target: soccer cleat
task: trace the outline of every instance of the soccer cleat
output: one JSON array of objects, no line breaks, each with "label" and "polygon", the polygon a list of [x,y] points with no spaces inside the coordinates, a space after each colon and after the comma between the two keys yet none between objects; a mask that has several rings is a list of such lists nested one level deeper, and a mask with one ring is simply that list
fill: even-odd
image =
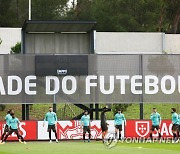
[{"label": "soccer cleat", "polygon": [[5,144],[5,142],[0,142],[0,144]]},{"label": "soccer cleat", "polygon": [[25,143],[23,142],[19,139],[20,144],[21,143]]},{"label": "soccer cleat", "polygon": [[90,142],[90,139],[88,139],[88,142]]},{"label": "soccer cleat", "polygon": [[162,139],[159,139],[159,143],[162,143]]},{"label": "soccer cleat", "polygon": [[25,141],[22,143],[27,144]]},{"label": "soccer cleat", "polygon": [[52,143],[52,140],[50,140],[49,143]]},{"label": "soccer cleat", "polygon": [[85,140],[82,141],[85,142]]},{"label": "soccer cleat", "polygon": [[177,143],[179,142],[179,139],[178,139],[174,142]]},{"label": "soccer cleat", "polygon": [[58,143],[58,139],[56,139],[56,143]]}]

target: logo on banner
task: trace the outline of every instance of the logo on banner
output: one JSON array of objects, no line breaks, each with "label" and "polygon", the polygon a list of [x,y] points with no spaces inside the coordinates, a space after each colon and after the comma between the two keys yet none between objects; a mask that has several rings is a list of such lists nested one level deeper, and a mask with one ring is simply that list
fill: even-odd
[{"label": "logo on banner", "polygon": [[135,125],[136,129],[136,133],[141,137],[145,137],[149,132],[149,122],[147,121],[136,121]]}]

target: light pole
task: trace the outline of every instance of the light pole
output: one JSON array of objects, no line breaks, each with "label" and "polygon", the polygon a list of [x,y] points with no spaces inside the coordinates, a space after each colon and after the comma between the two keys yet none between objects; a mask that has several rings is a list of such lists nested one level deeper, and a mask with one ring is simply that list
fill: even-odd
[{"label": "light pole", "polygon": [[29,20],[31,20],[31,0],[29,0]]}]

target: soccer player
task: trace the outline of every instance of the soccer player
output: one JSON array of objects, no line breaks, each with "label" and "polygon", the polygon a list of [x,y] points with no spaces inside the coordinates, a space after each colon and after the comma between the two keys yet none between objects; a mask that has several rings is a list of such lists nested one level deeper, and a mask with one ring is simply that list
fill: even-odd
[{"label": "soccer player", "polygon": [[58,143],[57,132],[56,133],[56,128],[55,128],[57,124],[57,116],[55,112],[53,112],[53,108],[51,107],[49,107],[49,112],[46,113],[44,120],[43,126],[44,128],[45,122],[46,121],[48,121],[48,127],[47,131],[49,132],[49,143],[52,143],[51,136],[51,130],[55,133],[56,141],[56,143]]},{"label": "soccer player", "polygon": [[153,140],[152,135],[153,131],[156,130],[158,131],[159,137],[159,141],[161,138],[160,128],[161,122],[161,117],[159,113],[157,112],[156,108],[153,108],[153,112],[151,113],[150,118],[152,121],[152,125],[150,131],[150,139]]},{"label": "soccer player", "polygon": [[115,137],[117,140],[117,135],[119,130],[119,140],[121,140],[122,125],[124,123],[126,126],[126,120],[124,114],[123,115],[121,109],[119,109],[114,118],[115,128]]},{"label": "soccer player", "polygon": [[85,135],[87,131],[89,133],[89,137],[88,142],[90,142],[91,135],[90,128],[90,118],[88,114],[88,111],[86,110],[85,109],[84,114],[81,118],[81,123],[83,126],[83,139],[85,143]]},{"label": "soccer player", "polygon": [[26,144],[26,143],[23,138],[19,133],[18,131],[19,125],[20,122],[18,118],[16,118],[14,113],[15,112],[11,113],[12,118],[11,119],[9,122],[10,128],[8,132],[3,139],[1,143],[2,144],[4,144],[6,141],[9,135],[10,135],[14,132],[16,134],[18,138],[20,143],[22,143]]},{"label": "soccer player", "polygon": [[13,109],[9,109],[7,112],[7,116],[6,114],[5,119],[6,124],[4,130],[4,131],[1,137],[1,143],[3,139],[5,135],[6,135],[10,128],[10,121],[12,118],[12,116],[10,114],[12,110]]},{"label": "soccer player", "polygon": [[180,136],[180,114],[178,115],[179,121],[178,132],[177,133],[178,139]]},{"label": "soccer player", "polygon": [[177,138],[177,134],[179,125],[179,118],[177,112],[176,114],[176,109],[175,108],[171,108],[172,117],[172,121],[173,127],[172,125],[173,139],[173,143],[176,143],[180,140]]},{"label": "soccer player", "polygon": [[102,140],[104,144],[104,139],[108,132],[108,125],[109,125],[106,121],[106,114],[105,113],[109,111],[110,111],[112,110],[107,107],[105,107],[102,109],[101,116],[101,122],[102,136]]}]

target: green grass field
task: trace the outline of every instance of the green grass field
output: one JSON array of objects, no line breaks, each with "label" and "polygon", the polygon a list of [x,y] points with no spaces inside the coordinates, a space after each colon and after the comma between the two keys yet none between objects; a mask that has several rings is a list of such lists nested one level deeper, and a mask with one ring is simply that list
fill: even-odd
[{"label": "green grass field", "polygon": [[24,153],[31,154],[51,154],[49,153],[56,154],[121,154],[154,154],[179,154],[180,152],[180,143],[176,144],[168,143],[139,143],[129,143],[131,144],[125,143],[119,143],[114,147],[110,149],[108,149],[99,141],[93,141],[89,143],[87,142],[85,143],[81,141],[61,141],[63,142],[56,143],[54,142],[50,144],[51,143],[45,142],[28,142],[26,145],[15,142],[7,142],[6,144],[0,145],[0,154],[15,154],[13,153],[20,154],[26,154]]}]

